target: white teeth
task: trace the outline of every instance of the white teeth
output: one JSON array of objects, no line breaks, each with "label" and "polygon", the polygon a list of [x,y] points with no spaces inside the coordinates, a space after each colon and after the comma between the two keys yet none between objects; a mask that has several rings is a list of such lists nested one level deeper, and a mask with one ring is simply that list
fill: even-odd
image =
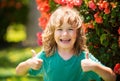
[{"label": "white teeth", "polygon": [[70,40],[71,39],[67,40],[64,40],[60,39],[60,41],[65,42],[69,42]]}]

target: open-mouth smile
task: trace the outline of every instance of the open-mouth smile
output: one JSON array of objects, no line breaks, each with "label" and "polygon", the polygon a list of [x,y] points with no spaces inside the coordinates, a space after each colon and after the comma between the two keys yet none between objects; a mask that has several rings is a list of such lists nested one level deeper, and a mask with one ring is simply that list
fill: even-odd
[{"label": "open-mouth smile", "polygon": [[63,43],[68,43],[72,40],[71,39],[63,40],[65,39],[61,39],[59,40]]}]

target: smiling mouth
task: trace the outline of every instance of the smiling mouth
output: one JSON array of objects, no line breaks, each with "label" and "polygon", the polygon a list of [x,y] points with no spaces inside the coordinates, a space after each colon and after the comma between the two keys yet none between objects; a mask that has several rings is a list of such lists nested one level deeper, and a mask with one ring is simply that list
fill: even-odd
[{"label": "smiling mouth", "polygon": [[61,42],[66,43],[70,42],[72,40],[70,39],[66,40],[60,39]]}]

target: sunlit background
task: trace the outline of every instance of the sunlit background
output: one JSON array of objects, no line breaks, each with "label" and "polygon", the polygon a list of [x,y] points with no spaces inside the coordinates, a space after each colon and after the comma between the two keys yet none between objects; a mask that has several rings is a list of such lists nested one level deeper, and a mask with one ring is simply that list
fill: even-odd
[{"label": "sunlit background", "polygon": [[[15,69],[18,64],[23,61],[31,57],[32,57],[31,49],[33,49],[38,53],[41,49],[40,45],[41,43],[41,29],[45,29],[47,22],[49,19],[51,13],[59,6],[66,4],[69,6],[77,8],[80,13],[84,16],[84,22],[82,26],[83,26],[87,37],[87,42],[88,48],[92,54],[106,66],[110,67],[118,76],[119,77],[118,81],[120,81],[120,73],[119,69],[120,67],[118,67],[114,70],[114,66],[116,65],[120,65],[120,14],[118,14],[120,11],[120,1],[118,0],[76,0],[73,5],[72,2],[73,4],[73,0],[0,0],[0,81],[42,81],[42,77],[40,76],[32,77],[34,76],[17,76],[15,72]],[[116,72],[119,71],[119,74],[117,73]],[[102,5],[107,5],[105,6]]]},{"label": "sunlit background", "polygon": [[41,77],[23,76],[21,77],[16,75],[15,70],[16,66],[21,62],[31,57],[32,56],[31,49],[33,49],[37,52],[39,52],[41,48],[38,46],[37,42],[37,38],[36,33],[42,30],[38,27],[38,18],[40,15],[40,14],[37,10],[37,9],[36,5],[35,0],[0,0],[0,81],[41,81],[42,79]]}]

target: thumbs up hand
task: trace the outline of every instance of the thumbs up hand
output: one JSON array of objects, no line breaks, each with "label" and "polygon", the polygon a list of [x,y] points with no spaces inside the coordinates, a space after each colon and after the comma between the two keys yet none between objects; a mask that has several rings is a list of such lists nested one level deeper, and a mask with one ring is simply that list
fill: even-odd
[{"label": "thumbs up hand", "polygon": [[81,61],[81,66],[83,71],[85,72],[93,70],[95,65],[96,65],[96,63],[90,59],[89,58],[88,53],[86,53],[86,58],[82,60]]},{"label": "thumbs up hand", "polygon": [[36,56],[36,52],[33,50],[31,50],[33,54],[33,57],[29,59],[26,61],[27,63],[32,69],[37,70],[40,68],[41,68],[43,61],[42,59],[38,59]]}]

